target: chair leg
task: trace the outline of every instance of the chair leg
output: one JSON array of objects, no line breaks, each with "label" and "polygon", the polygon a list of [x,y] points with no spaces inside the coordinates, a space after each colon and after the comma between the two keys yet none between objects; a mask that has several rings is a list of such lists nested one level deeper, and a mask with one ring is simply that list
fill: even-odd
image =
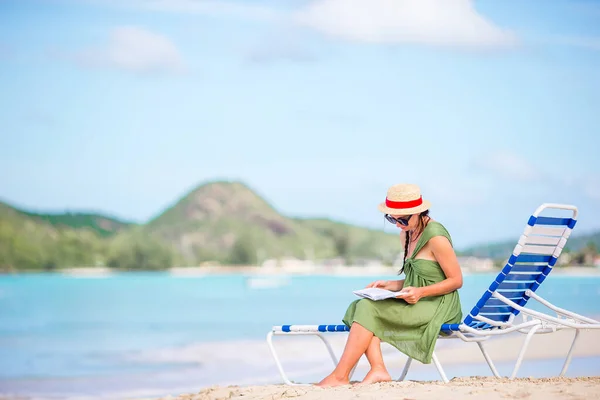
[{"label": "chair leg", "polygon": [[318,333],[317,334],[317,335],[322,341],[325,345],[331,358],[335,367],[336,365],[337,367],[338,361],[332,348],[329,342],[322,334]]},{"label": "chair leg", "polygon": [[435,351],[432,356],[432,359],[444,383],[448,383],[449,381],[435,353]]},{"label": "chair leg", "polygon": [[580,329],[576,329],[576,332],[574,338],[567,356],[564,363],[563,367],[561,371],[560,376],[564,376],[569,366],[571,361],[572,355],[575,345],[580,333]]},{"label": "chair leg", "polygon": [[492,372],[495,377],[499,378],[501,377],[498,372],[494,364],[493,363],[491,358],[484,347],[484,346],[483,342],[479,341],[477,343],[486,361]]},{"label": "chair leg", "polygon": [[541,328],[541,325],[536,325],[531,328],[531,329],[527,334],[523,344],[517,360],[514,368],[512,373],[510,377],[510,379],[514,379],[515,378],[520,367],[527,348],[529,344],[531,339],[538,329]]},{"label": "chair leg", "polygon": [[274,347],[272,340],[273,336],[273,332],[272,331],[268,333],[267,338],[267,342],[280,374],[285,384],[290,385],[295,385],[294,383],[290,381],[285,373],[281,363]]},{"label": "chair leg", "polygon": [[408,357],[400,377],[399,377],[398,381],[403,381],[405,378],[411,365],[413,359],[409,357]]},{"label": "chair leg", "polygon": [[[307,385],[303,384],[294,383],[288,378],[284,370],[280,360],[278,356],[274,346],[273,341],[274,332],[270,331],[267,335],[267,343],[274,359],[280,374],[284,382],[288,385]],[[325,345],[331,358],[335,367],[339,364],[332,347],[328,340],[320,333],[316,332],[307,332],[305,333],[300,333],[298,334],[310,335],[314,335],[319,337]],[[356,365],[351,372],[350,379],[356,367]]]},{"label": "chair leg", "polygon": [[[335,367],[337,366],[338,362],[337,358],[329,342],[325,337],[325,336],[320,333],[316,333],[317,336],[322,340],[326,347]],[[352,377],[358,364],[358,362],[357,362],[350,372],[349,377],[349,381]]]}]

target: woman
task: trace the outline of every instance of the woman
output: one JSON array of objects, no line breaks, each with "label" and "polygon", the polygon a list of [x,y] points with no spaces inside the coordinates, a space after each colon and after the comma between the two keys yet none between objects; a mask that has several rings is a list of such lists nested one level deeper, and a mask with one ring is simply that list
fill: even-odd
[{"label": "woman", "polygon": [[462,318],[458,289],[462,287],[462,272],[453,249],[450,235],[442,225],[429,217],[430,202],[423,200],[418,186],[409,184],[399,184],[391,187],[387,193],[386,201],[378,207],[387,220],[401,229],[400,237],[404,250],[404,262],[400,273],[405,272],[405,280],[377,281],[366,286],[404,292],[398,298],[379,301],[364,299],[357,300],[350,304],[342,320],[351,329],[342,357],[333,372],[317,385],[324,387],[349,384],[349,374],[364,353],[372,367],[361,383],[372,383],[392,380],[384,364],[380,345],[383,340],[410,357],[426,364],[430,363],[441,325],[445,323],[459,323]]}]

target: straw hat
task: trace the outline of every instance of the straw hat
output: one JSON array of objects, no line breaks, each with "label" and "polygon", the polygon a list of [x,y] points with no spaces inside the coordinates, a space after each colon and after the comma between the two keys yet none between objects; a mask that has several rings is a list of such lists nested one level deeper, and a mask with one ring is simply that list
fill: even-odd
[{"label": "straw hat", "polygon": [[417,185],[411,184],[398,184],[389,188],[386,198],[386,201],[378,206],[379,211],[386,214],[401,215],[408,215],[417,214],[429,209],[431,205],[430,201],[424,200],[423,201],[420,189]]}]

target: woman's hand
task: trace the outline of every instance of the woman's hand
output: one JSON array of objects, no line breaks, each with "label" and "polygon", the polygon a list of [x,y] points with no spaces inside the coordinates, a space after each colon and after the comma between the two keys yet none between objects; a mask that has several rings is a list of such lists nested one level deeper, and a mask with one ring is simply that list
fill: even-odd
[{"label": "woman's hand", "polygon": [[404,280],[389,280],[387,281],[383,280],[379,280],[373,282],[366,286],[366,288],[379,288],[392,291],[397,291],[401,290],[404,282]]},{"label": "woman's hand", "polygon": [[376,281],[375,281],[367,285],[366,288],[379,288],[383,289],[390,290],[388,287],[390,283],[390,281],[380,280]]},{"label": "woman's hand", "polygon": [[406,287],[402,289],[403,294],[396,297],[405,300],[406,302],[410,304],[414,304],[418,302],[423,296],[422,295],[422,288],[410,287]]}]

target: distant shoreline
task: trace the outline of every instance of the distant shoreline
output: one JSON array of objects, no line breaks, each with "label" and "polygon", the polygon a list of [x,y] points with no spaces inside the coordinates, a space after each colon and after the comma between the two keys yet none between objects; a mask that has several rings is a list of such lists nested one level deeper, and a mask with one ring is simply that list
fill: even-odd
[{"label": "distant shoreline", "polygon": [[[301,276],[318,275],[341,276],[392,276],[397,275],[398,267],[364,266],[329,266],[317,265],[311,266],[302,265],[298,266],[274,267],[242,266],[228,266],[174,267],[156,271],[146,270],[116,270],[106,267],[84,267],[64,268],[53,271],[17,271],[5,272],[4,275],[25,275],[42,273],[86,277],[101,277],[135,272],[148,273],[167,273],[174,276],[187,277],[192,277],[216,275],[242,275],[265,276]],[[581,277],[586,276],[600,276],[600,267],[573,266],[554,268],[552,275]],[[474,271],[463,269],[463,275],[494,275],[500,272],[499,269],[480,271]]]}]

